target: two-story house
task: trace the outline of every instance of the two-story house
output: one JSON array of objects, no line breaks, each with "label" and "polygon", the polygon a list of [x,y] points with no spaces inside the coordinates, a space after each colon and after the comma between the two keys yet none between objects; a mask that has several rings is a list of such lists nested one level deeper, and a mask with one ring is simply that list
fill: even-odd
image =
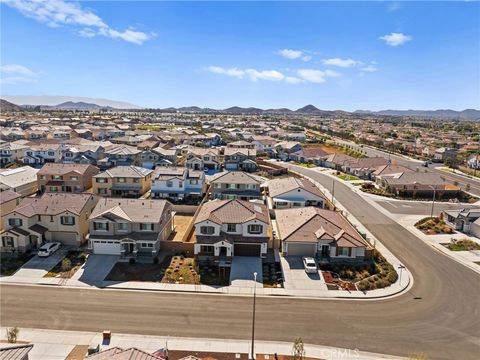
[{"label": "two-story house", "polygon": [[276,223],[275,235],[281,241],[283,253],[287,256],[307,256],[319,258],[326,261],[339,262],[363,262],[371,259],[373,248],[339,212],[332,211],[315,207],[307,207],[303,208],[297,208],[275,210]]},{"label": "two-story house", "polygon": [[122,199],[104,198],[98,202],[89,219],[90,234],[89,239],[89,245],[95,254],[121,255],[122,258],[136,257],[142,255],[154,258],[158,253],[161,241],[168,239],[173,229],[173,219],[172,206],[167,200]]},{"label": "two-story house", "polygon": [[269,180],[266,183],[268,196],[267,201],[269,209],[276,209],[311,206],[317,206],[323,208],[326,206],[327,201],[324,195],[317,186],[316,186],[310,181],[303,178],[288,177],[284,178],[281,178]]},{"label": "two-story house", "polygon": [[91,145],[84,145],[82,144],[78,145],[72,145],[62,152],[62,163],[70,163],[89,164],[96,165],[97,161],[103,158],[104,154],[104,149],[102,146],[93,144]]},{"label": "two-story house", "polygon": [[88,232],[88,217],[98,201],[97,197],[91,194],[55,193],[47,193],[40,197],[35,198],[29,197],[24,198],[16,208],[4,216],[4,231],[0,234],[1,240],[1,251],[10,251],[14,250],[22,252],[35,248],[47,241],[56,241],[66,245],[79,246],[85,242]]},{"label": "two-story house", "polygon": [[245,148],[240,148],[226,147],[224,150],[224,165],[226,170],[239,170],[243,171],[252,172],[257,170],[256,157],[257,153],[255,149]]},{"label": "two-story house", "polygon": [[202,197],[205,191],[205,173],[202,171],[178,167],[159,167],[153,172],[151,193],[152,198],[163,198],[168,199],[174,202],[180,201],[193,202],[198,202]]},{"label": "two-story house", "polygon": [[99,173],[99,169],[93,165],[77,164],[47,163],[37,172],[38,186],[39,192],[74,192],[78,193],[86,191],[92,187],[92,177]]},{"label": "two-story house", "polygon": [[270,233],[269,229],[270,225],[269,213],[266,205],[239,200],[213,200],[203,204],[199,212],[195,221],[195,227],[196,243],[194,247],[194,252],[199,261],[208,260],[228,260],[235,256],[265,256],[269,245]]},{"label": "two-story house", "polygon": [[237,199],[244,200],[261,199],[262,196],[260,186],[263,182],[263,179],[255,175],[239,171],[229,171],[225,172],[219,173],[212,177],[210,181],[210,195],[211,199]]},{"label": "two-story house", "polygon": [[10,189],[4,189],[0,188],[0,215],[1,219],[0,226],[0,232],[4,227],[4,220],[3,222],[4,215],[9,213],[15,209],[19,205],[22,195]]},{"label": "two-story house", "polygon": [[3,167],[7,165],[12,163],[17,162],[24,157],[25,151],[30,147],[24,144],[20,144],[13,142],[5,142],[0,144],[0,167]]},{"label": "two-story house", "polygon": [[68,147],[64,144],[54,143],[41,143],[39,144],[30,145],[28,149],[25,149],[24,153],[23,162],[29,165],[39,167],[45,163],[60,162],[62,157],[62,152]]},{"label": "two-story house", "polygon": [[134,166],[117,166],[95,175],[93,179],[93,193],[103,196],[110,197],[130,197],[137,198],[145,194],[151,187],[151,177],[153,170]]},{"label": "two-story house", "polygon": [[7,169],[0,169],[0,186],[3,188],[10,189],[24,196],[28,196],[33,194],[38,191],[38,185],[37,174],[39,170],[28,166],[17,167],[19,168]]},{"label": "two-story house", "polygon": [[142,150],[138,149],[135,147],[127,145],[111,145],[105,149],[104,154],[104,158],[97,162],[98,166],[102,168],[106,168],[116,166],[128,166],[133,165],[137,166],[141,163],[139,158]]},{"label": "two-story house", "polygon": [[195,170],[202,170],[206,169],[217,170],[221,167],[219,150],[214,148],[189,147],[186,152],[185,159],[185,167]]}]

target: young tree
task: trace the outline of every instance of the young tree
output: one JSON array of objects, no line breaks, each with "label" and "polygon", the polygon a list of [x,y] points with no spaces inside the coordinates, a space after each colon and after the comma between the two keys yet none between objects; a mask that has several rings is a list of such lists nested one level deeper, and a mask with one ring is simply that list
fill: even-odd
[{"label": "young tree", "polygon": [[18,336],[19,332],[19,328],[18,327],[14,327],[12,328],[8,328],[6,329],[7,335],[7,339],[9,343],[16,343],[17,341]]},{"label": "young tree", "polygon": [[303,339],[301,338],[296,338],[293,345],[293,351],[292,349],[293,355],[293,360],[301,360],[304,358],[305,354]]}]

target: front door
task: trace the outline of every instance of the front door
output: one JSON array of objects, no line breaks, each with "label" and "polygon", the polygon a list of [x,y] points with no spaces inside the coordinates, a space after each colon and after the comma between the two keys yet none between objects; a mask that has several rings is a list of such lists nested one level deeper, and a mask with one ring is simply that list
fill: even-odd
[{"label": "front door", "polygon": [[132,243],[128,244],[129,248],[129,253],[133,253],[134,249],[134,245],[135,244]]},{"label": "front door", "polygon": [[329,246],[327,245],[322,245],[321,251],[321,255],[324,256],[328,256],[329,254]]}]

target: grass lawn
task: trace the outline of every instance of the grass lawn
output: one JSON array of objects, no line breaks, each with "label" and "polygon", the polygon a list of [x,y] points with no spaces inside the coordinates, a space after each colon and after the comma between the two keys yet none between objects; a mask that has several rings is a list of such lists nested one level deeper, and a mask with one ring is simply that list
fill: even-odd
[{"label": "grass lawn", "polygon": [[352,175],[345,174],[341,174],[339,175],[335,175],[339,178],[345,181],[354,181],[359,180],[361,179],[357,177]]},{"label": "grass lawn", "polygon": [[452,234],[456,232],[453,229],[445,223],[445,221],[437,217],[427,217],[422,219],[415,224],[415,227],[423,232],[428,235],[445,234]]},{"label": "grass lawn", "polygon": [[1,253],[0,258],[0,275],[5,276],[9,276],[13,274],[29,260],[35,255],[33,253],[29,254],[19,253],[13,254],[5,253]]},{"label": "grass lawn", "polygon": [[480,245],[472,240],[465,239],[463,240],[453,241],[447,245],[447,248],[452,251],[465,251],[476,250],[480,250]]},{"label": "grass lawn", "polygon": [[301,166],[307,168],[314,168],[318,166],[314,164],[299,163],[295,163],[299,166]]},{"label": "grass lawn", "polygon": [[89,255],[85,252],[77,250],[69,250],[67,254],[64,259],[57,264],[54,268],[47,273],[44,277],[52,277],[71,278],[76,271],[85,263],[88,256]]}]

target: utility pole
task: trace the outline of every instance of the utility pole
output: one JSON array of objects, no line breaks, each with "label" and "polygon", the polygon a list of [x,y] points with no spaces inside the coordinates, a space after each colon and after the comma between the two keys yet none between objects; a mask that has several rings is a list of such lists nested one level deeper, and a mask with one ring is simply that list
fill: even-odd
[{"label": "utility pole", "polygon": [[334,204],[334,200],[335,184],[335,179],[332,179],[332,201],[331,199],[332,203],[333,204]]},{"label": "utility pole", "polygon": [[252,331],[251,351],[251,360],[254,360],[255,358],[254,348],[255,330],[255,320],[256,300],[256,288],[257,272],[253,272],[255,284],[254,285],[253,304],[253,312]]}]

